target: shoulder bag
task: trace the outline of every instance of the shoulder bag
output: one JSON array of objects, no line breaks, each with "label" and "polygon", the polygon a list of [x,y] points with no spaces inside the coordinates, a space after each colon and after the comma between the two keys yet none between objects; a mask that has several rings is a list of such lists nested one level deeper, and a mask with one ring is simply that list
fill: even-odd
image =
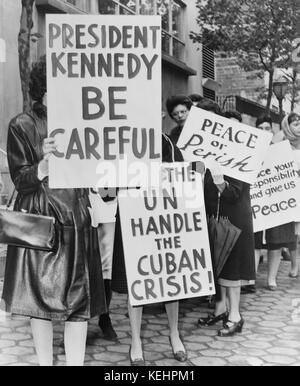
[{"label": "shoulder bag", "polygon": [[51,251],[54,247],[55,241],[55,218],[53,217],[15,211],[8,209],[11,205],[15,191],[15,189],[5,209],[0,209],[0,243],[20,247],[47,251]]}]

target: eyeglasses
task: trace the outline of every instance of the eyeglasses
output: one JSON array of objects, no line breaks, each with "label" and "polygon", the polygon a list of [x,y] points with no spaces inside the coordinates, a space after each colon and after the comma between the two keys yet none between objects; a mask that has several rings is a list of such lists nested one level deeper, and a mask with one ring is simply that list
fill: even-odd
[{"label": "eyeglasses", "polygon": [[182,110],[172,113],[172,117],[175,118],[181,116],[183,116],[188,113],[188,110]]}]

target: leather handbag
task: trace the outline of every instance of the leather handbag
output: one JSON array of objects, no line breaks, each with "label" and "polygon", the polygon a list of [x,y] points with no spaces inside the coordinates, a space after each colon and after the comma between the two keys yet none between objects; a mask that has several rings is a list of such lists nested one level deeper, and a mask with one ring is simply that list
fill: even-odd
[{"label": "leather handbag", "polygon": [[25,248],[49,251],[53,250],[55,243],[55,218],[53,217],[27,213],[17,211],[13,211],[9,209],[14,195],[14,191],[5,209],[0,209],[0,243]]}]

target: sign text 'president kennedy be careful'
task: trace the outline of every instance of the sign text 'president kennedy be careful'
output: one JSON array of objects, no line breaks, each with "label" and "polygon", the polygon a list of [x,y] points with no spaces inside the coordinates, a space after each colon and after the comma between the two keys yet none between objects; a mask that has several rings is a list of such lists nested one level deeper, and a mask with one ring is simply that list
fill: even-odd
[{"label": "sign text 'president kennedy be careful'", "polygon": [[[115,186],[137,186],[136,177],[131,185],[128,174],[133,164],[140,162],[148,167],[152,161],[161,161],[161,22],[159,17],[153,16],[138,17],[134,16],[70,15],[47,15],[47,68],[48,90],[48,134],[57,139],[58,149],[50,161],[50,187],[61,188]],[[126,168],[120,166],[120,162],[126,160]],[[111,172],[112,165],[116,173]]]}]

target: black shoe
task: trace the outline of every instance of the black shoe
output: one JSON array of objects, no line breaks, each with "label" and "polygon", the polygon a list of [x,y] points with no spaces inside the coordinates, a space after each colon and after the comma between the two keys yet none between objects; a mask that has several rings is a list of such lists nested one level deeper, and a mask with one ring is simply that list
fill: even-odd
[{"label": "black shoe", "polygon": [[140,358],[132,359],[131,354],[131,347],[130,345],[129,352],[129,357],[131,366],[145,366],[145,362],[144,357],[143,355],[142,358]]},{"label": "black shoe", "polygon": [[222,320],[223,322],[227,321],[228,316],[228,312],[225,312],[217,316],[214,315],[214,313],[209,314],[207,317],[203,318],[199,318],[198,323],[199,326],[209,326],[213,325]]},{"label": "black shoe", "polygon": [[174,358],[175,359],[180,362],[184,362],[187,361],[187,355],[186,350],[182,351],[179,351],[175,352],[172,344],[171,338],[169,335],[169,341],[172,348],[172,350]]},{"label": "black shoe", "polygon": [[[222,329],[218,331],[218,336],[223,337],[233,336],[236,333],[241,333],[243,327],[244,321],[242,317],[241,318],[239,322],[233,322],[229,320],[224,324]],[[230,327],[228,323],[232,323],[232,325]]]},{"label": "black shoe", "polygon": [[118,341],[118,337],[112,325],[111,320],[109,316],[109,314],[104,314],[100,316],[98,324],[103,334],[103,339],[116,342]]},{"label": "black shoe", "polygon": [[249,294],[256,293],[256,289],[255,285],[248,285],[246,286],[242,286],[241,289],[241,293],[244,294]]}]

